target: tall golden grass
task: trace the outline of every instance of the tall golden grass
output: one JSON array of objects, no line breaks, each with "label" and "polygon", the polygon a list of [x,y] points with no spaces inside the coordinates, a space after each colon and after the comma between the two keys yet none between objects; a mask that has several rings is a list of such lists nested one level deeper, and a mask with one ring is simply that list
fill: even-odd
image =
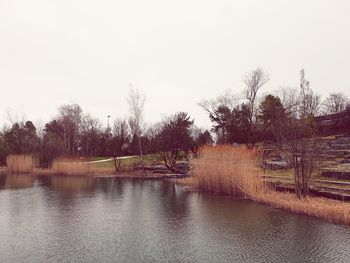
[{"label": "tall golden grass", "polygon": [[297,198],[294,194],[286,192],[285,193],[281,192],[270,191],[262,195],[251,198],[252,200],[264,203],[284,210],[315,217],[323,219],[329,222],[350,225],[350,203],[325,198],[317,197],[309,197],[301,199]]},{"label": "tall golden grass", "polygon": [[242,195],[249,196],[254,195],[257,193],[263,193],[267,188],[262,178],[258,172],[255,166],[257,158],[259,158],[259,152],[256,150],[249,150],[244,147],[234,147],[227,145],[222,145],[213,147],[207,146],[200,149],[199,154],[199,158],[193,160],[191,166],[196,185],[200,188],[211,191],[225,193],[231,195],[244,194]]},{"label": "tall golden grass", "polygon": [[198,158],[193,161],[191,171],[194,177],[194,183],[198,188],[211,191],[219,192],[231,195],[235,195],[239,194],[251,200],[271,205],[284,210],[316,217],[324,219],[330,222],[345,224],[350,225],[350,203],[343,202],[324,198],[314,197],[299,199],[294,194],[285,192],[277,192],[267,186],[259,172],[257,162],[259,159],[259,151],[241,147],[234,147],[226,145],[218,146],[206,146],[200,149]]},{"label": "tall golden grass", "polygon": [[14,172],[28,173],[32,171],[36,166],[37,162],[35,157],[32,155],[9,155],[6,160],[7,166],[8,171],[11,172],[16,173]]},{"label": "tall golden grass", "polygon": [[80,176],[85,175],[89,175],[94,173],[93,164],[85,162],[82,162],[78,160],[69,158],[58,158],[53,161],[51,169],[51,172],[55,174],[66,175],[76,175]]}]

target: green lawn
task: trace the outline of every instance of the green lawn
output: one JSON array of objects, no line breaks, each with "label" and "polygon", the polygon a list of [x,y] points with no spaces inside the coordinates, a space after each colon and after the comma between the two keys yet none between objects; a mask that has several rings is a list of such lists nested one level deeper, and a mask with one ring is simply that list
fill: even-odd
[{"label": "green lawn", "polygon": [[[130,168],[137,165],[140,162],[140,158],[138,156],[134,156],[136,157],[133,157],[125,159],[121,159],[121,166],[124,167],[130,167]],[[157,155],[155,154],[146,154],[148,155],[144,155],[144,164],[147,165],[151,165],[155,164],[159,162],[159,159]],[[98,168],[114,168],[114,164],[113,160],[108,161],[99,163],[95,163],[97,169]],[[89,160],[94,161],[102,160],[107,159],[109,159],[111,157],[94,157]]]}]

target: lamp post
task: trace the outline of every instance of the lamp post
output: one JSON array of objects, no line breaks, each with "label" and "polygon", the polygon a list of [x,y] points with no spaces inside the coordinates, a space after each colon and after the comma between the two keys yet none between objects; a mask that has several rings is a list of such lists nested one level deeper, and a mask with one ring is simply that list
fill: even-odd
[{"label": "lamp post", "polygon": [[111,116],[109,115],[106,117],[108,118],[107,121],[107,128],[109,129],[110,128],[109,124],[109,120]]}]

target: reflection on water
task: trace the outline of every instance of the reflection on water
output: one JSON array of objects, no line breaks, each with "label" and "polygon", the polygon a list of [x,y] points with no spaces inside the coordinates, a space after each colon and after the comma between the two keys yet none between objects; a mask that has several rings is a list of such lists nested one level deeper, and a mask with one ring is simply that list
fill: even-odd
[{"label": "reflection on water", "polygon": [[185,192],[180,187],[166,182],[130,179],[73,177],[23,176],[0,176],[0,248],[1,262],[58,262],[62,261],[85,262],[249,262],[347,262],[350,257],[350,248],[348,244],[350,229],[345,227],[326,223],[316,219],[295,215],[250,202],[226,197],[206,194]]},{"label": "reflection on water", "polygon": [[71,177],[55,176],[53,177],[49,177],[49,182],[52,189],[64,192],[82,192],[87,191],[85,192],[93,191],[95,186],[95,184],[93,184],[93,178],[85,177]]},{"label": "reflection on water", "polygon": [[0,175],[0,189],[3,188],[10,188],[14,189],[21,188],[28,188],[32,187],[34,182],[36,181],[36,177],[34,176],[23,175],[19,174],[18,176],[17,174],[15,175],[8,176],[4,175]]}]

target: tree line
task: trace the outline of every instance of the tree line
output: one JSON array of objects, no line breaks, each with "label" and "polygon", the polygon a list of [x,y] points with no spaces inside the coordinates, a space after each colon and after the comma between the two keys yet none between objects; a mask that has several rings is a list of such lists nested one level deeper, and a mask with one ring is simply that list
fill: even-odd
[{"label": "tree line", "polygon": [[143,119],[144,95],[136,89],[130,88],[127,99],[129,106],[129,114],[124,118],[116,118],[111,125],[103,126],[100,120],[83,111],[78,104],[59,105],[57,116],[44,125],[43,131],[38,130],[31,120],[13,122],[11,126],[4,126],[0,134],[0,161],[2,165],[6,164],[6,157],[10,154],[34,154],[38,159],[41,167],[49,167],[54,159],[63,156],[72,157],[76,156],[91,157],[99,156],[112,157],[131,155],[139,155],[141,164],[143,165],[143,154],[156,153],[169,169],[176,170],[176,162],[183,155],[193,151],[201,145],[213,143],[210,131],[199,129],[189,115],[184,112],[175,113],[166,117],[154,124],[146,124]]},{"label": "tree line", "polygon": [[211,131],[198,129],[193,120],[186,112],[178,112],[168,116],[153,124],[145,123],[143,114],[145,99],[144,95],[136,89],[131,88],[127,97],[129,108],[128,115],[123,118],[117,118],[111,125],[103,126],[100,120],[83,111],[79,105],[75,104],[61,105],[55,117],[38,130],[31,120],[13,121],[11,126],[4,126],[0,134],[0,164],[6,164],[6,157],[10,154],[33,154],[37,156],[41,167],[49,167],[54,159],[63,156],[82,156],[86,157],[103,156],[113,157],[131,155],[139,155],[142,167],[144,154],[156,153],[159,158],[171,170],[176,171],[176,162],[190,152],[195,152],[201,145],[210,144],[243,144],[253,148],[258,142],[277,142],[287,152],[286,156],[290,158],[290,163],[295,169],[296,178],[300,178],[300,195],[306,190],[305,181],[313,171],[317,144],[311,139],[320,135],[316,119],[320,114],[345,114],[346,118],[341,120],[350,123],[350,109],[348,97],[341,93],[332,93],[322,102],[320,95],[313,91],[303,69],[300,72],[299,87],[280,89],[272,94],[260,95],[262,89],[270,79],[269,75],[261,68],[257,68],[246,75],[243,80],[245,88],[240,96],[234,96],[228,93],[214,99],[201,101],[200,106],[207,112],[212,124]]},{"label": "tree line", "polygon": [[289,118],[300,119],[312,119],[322,115],[346,113],[350,113],[350,106],[349,99],[342,93],[330,93],[329,96],[322,101],[320,95],[313,91],[310,86],[310,82],[306,78],[304,69],[300,71],[300,86],[297,88],[283,88],[271,94],[267,94],[263,96],[259,96],[262,88],[270,80],[268,75],[262,68],[258,68],[245,76],[244,80],[245,88],[242,94],[234,96],[229,92],[215,99],[208,100],[204,100],[198,104],[207,112],[212,124],[212,131],[215,135],[217,143],[230,144],[236,143],[251,146],[260,141],[276,141],[278,131],[280,127],[280,122]]}]

